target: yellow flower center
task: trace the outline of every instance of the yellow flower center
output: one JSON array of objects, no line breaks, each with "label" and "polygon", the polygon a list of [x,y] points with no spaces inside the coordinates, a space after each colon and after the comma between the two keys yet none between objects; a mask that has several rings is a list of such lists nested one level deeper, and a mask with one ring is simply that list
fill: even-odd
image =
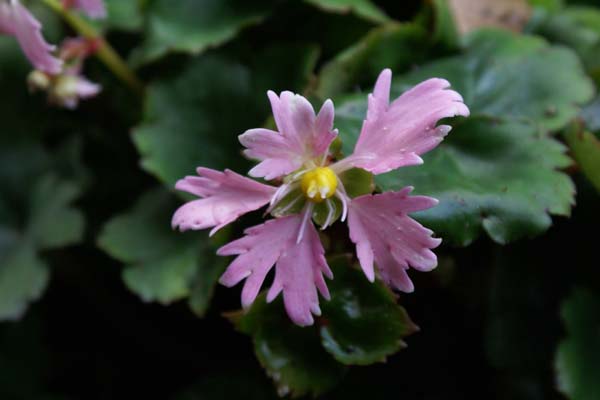
[{"label": "yellow flower center", "polygon": [[336,174],[328,167],[317,167],[307,172],[302,176],[301,183],[301,188],[306,197],[313,202],[319,203],[326,199],[332,197],[335,193],[338,184]]}]

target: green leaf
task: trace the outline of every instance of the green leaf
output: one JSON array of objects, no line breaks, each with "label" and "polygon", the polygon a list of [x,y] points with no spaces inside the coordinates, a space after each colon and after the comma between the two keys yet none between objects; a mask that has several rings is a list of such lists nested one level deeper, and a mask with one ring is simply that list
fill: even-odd
[{"label": "green leaf", "polygon": [[532,23],[529,29],[533,32],[544,36],[550,40],[559,43],[569,46],[579,55],[587,69],[596,80],[600,79],[600,10],[594,7],[578,6],[570,6],[551,13],[545,13],[535,19]]},{"label": "green leaf", "polygon": [[580,116],[584,123],[586,128],[593,133],[595,133],[598,138],[600,138],[598,135],[600,132],[600,96],[598,96],[590,103],[584,107],[582,111]]},{"label": "green leaf", "polygon": [[302,396],[306,394],[319,395],[333,388],[341,379],[345,371],[344,367],[336,362],[321,346],[318,331],[312,327],[301,328],[292,323],[284,311],[281,296],[272,303],[266,304],[264,292],[255,301],[248,313],[244,315],[240,313],[232,314],[230,318],[241,332],[252,336],[256,356],[269,375],[275,382],[281,396],[290,393],[294,396]]},{"label": "green leaf", "polygon": [[600,191],[600,140],[594,135],[586,130],[581,126],[574,125],[573,127],[565,132],[565,139],[570,149],[572,155],[585,176],[591,181],[598,191]]},{"label": "green leaf", "polygon": [[[448,79],[464,98],[473,113],[466,121],[461,120],[439,148],[424,156],[425,165],[416,167],[404,168],[376,177],[375,182],[383,191],[396,190],[408,185],[415,186],[417,193],[439,198],[440,205],[414,216],[453,244],[468,245],[485,230],[496,242],[504,243],[544,232],[551,224],[550,214],[569,215],[574,189],[569,177],[556,170],[570,165],[562,146],[545,135],[546,131],[560,129],[579,113],[579,105],[590,99],[593,88],[574,55],[566,49],[548,46],[542,39],[492,30],[484,30],[470,36],[464,54],[436,61],[396,80],[392,87],[392,98],[418,82],[434,76]],[[342,152],[350,155],[358,137],[366,111],[366,95],[350,96],[336,102],[336,124],[343,141]]]},{"label": "green leaf", "polygon": [[351,12],[358,16],[375,23],[384,23],[390,21],[389,17],[369,0],[304,0],[307,2],[315,5],[327,11],[344,14]]},{"label": "green leaf", "polygon": [[569,335],[559,346],[556,358],[556,371],[560,390],[573,400],[595,400],[600,390],[600,382],[597,377],[600,369],[600,335],[598,331],[600,324],[600,298],[595,294],[587,290],[579,289],[563,303],[561,313]]},{"label": "green leaf", "polygon": [[389,24],[375,29],[357,43],[339,54],[322,68],[319,77],[318,85],[315,90],[317,95],[322,98],[332,97],[351,89],[356,85],[371,85],[383,68],[391,68],[397,72],[403,71],[416,64],[423,61],[428,47],[427,32],[421,27],[415,24]]},{"label": "green leaf", "polygon": [[404,308],[396,304],[396,296],[380,282],[370,283],[360,270],[350,264],[348,257],[341,256],[330,260],[329,264],[336,278],[328,283],[332,298],[322,303],[323,317],[324,321],[320,329],[321,339],[324,348],[340,362],[347,365],[365,365],[385,361],[386,357],[407,346],[401,339],[417,331],[418,327],[411,321]]},{"label": "green leaf", "polygon": [[189,295],[190,290],[189,285],[195,273],[197,256],[194,248],[185,248],[181,249],[174,249],[172,253],[155,260],[140,261],[139,264],[128,265],[123,272],[123,279],[127,287],[133,292],[139,295],[142,300],[146,302],[156,301],[164,305],[166,305],[185,297]]},{"label": "green leaf", "polygon": [[339,178],[343,183],[345,190],[349,197],[354,198],[363,195],[372,193],[375,189],[374,176],[367,171],[359,168],[352,168],[340,174]]},{"label": "green leaf", "polygon": [[170,219],[176,208],[172,198],[166,191],[154,190],[143,195],[130,211],[120,216],[115,217],[106,224],[98,239],[98,246],[110,255],[126,264],[123,274],[123,279],[128,288],[146,302],[157,302],[166,305],[194,294],[193,310],[199,315],[203,315],[212,296],[213,288],[224,266],[224,260],[215,256],[215,249],[205,234],[195,232],[181,233],[171,230]]},{"label": "green leaf", "polygon": [[472,117],[455,127],[445,142],[435,151],[424,156],[424,165],[404,168],[376,177],[376,182],[383,191],[398,190],[407,185],[414,185],[418,194],[425,194],[438,199],[441,204],[431,209],[414,215],[439,235],[455,244],[468,245],[484,230],[494,241],[503,244],[525,237],[532,237],[545,231],[551,224],[550,214],[568,216],[574,200],[574,185],[568,176],[558,170],[570,166],[570,160],[564,155],[565,147],[553,139],[539,133],[533,125],[523,122],[494,120]]},{"label": "green leaf", "polygon": [[450,9],[448,0],[433,0],[431,3],[434,31],[433,29],[433,39],[435,43],[440,43],[446,47],[452,49],[458,48],[460,43],[460,34],[451,9]]},{"label": "green leaf", "polygon": [[460,93],[471,110],[472,115],[483,115],[505,118],[523,118],[531,120],[545,129],[554,131],[562,128],[580,112],[580,106],[593,98],[594,89],[592,83],[586,76],[578,59],[573,52],[566,48],[550,46],[540,38],[529,36],[520,36],[507,32],[496,30],[483,30],[475,32],[468,37],[464,54],[432,62],[395,81],[395,94],[399,94],[408,88],[431,77],[446,78],[452,85],[453,89]]},{"label": "green leaf", "polygon": [[563,7],[564,0],[528,0],[528,2],[531,6],[536,7],[542,8],[549,11],[557,11]]},{"label": "green leaf", "polygon": [[321,52],[317,45],[308,43],[275,42],[260,50],[249,48],[254,57],[250,63],[254,90],[256,101],[265,105],[264,109],[270,111],[266,95],[267,90],[278,92],[286,90],[302,92],[309,83]]},{"label": "green leaf", "polygon": [[5,237],[0,230],[0,251],[0,320],[12,320],[19,319],[25,312],[29,303],[39,298],[42,294],[48,282],[49,274],[47,267],[39,258],[36,253],[36,249],[33,243],[25,239],[15,236],[9,246]]},{"label": "green leaf", "polygon": [[240,30],[247,26],[259,23],[269,14],[271,2],[262,0],[249,2],[241,0],[179,0],[175,2],[171,0],[151,0],[147,6],[146,11],[147,18],[146,41],[133,57],[134,63],[139,65],[155,61],[169,52],[182,52],[198,54],[211,47],[215,47],[235,37]]},{"label": "green leaf", "polygon": [[249,99],[253,94],[248,70],[240,65],[211,57],[193,62],[180,74],[174,78],[154,83],[149,87],[144,120],[141,126],[135,129],[133,139],[142,156],[142,167],[156,176],[170,187],[179,179],[194,172],[198,165],[219,169],[229,168],[235,170],[245,165],[237,138],[246,129],[251,128],[253,119],[247,116],[257,107],[249,103]]},{"label": "green leaf", "polygon": [[128,31],[137,31],[143,27],[143,17],[142,15],[140,1],[134,0],[127,1],[119,0],[104,0],[107,12],[107,19],[95,20],[100,24],[107,28]]},{"label": "green leaf", "polygon": [[224,271],[226,266],[226,259],[222,258],[216,257],[214,251],[202,261],[203,268],[195,274],[190,290],[188,301],[189,308],[198,316],[201,317],[205,315],[209,308],[214,294],[216,284],[219,278]]},{"label": "green leaf", "polygon": [[[29,206],[21,210],[12,202],[0,205],[0,320],[20,318],[24,313],[28,304],[41,296],[49,280],[49,274],[46,264],[39,258],[38,251],[77,243],[83,238],[84,220],[81,212],[71,207],[71,203],[79,194],[79,189],[71,182],[59,179],[54,175],[49,174],[32,181]],[[1,187],[2,196],[11,192],[8,187]],[[26,226],[21,225],[19,221],[26,221]],[[5,157],[0,153],[0,160]]]},{"label": "green leaf", "polygon": [[62,181],[55,176],[49,175],[39,180],[32,189],[28,231],[39,249],[55,248],[77,243],[82,239],[84,227],[84,218],[81,212],[69,205],[80,195],[80,189],[74,182]]},{"label": "green leaf", "polygon": [[313,326],[301,328],[293,324],[285,313],[281,297],[268,305],[265,300],[265,293],[260,294],[248,312],[241,311],[229,314],[229,318],[239,330],[253,338],[255,352],[262,365],[277,384],[280,394],[292,393],[297,396],[308,394],[318,395],[327,391],[339,382],[345,370],[344,365],[367,365],[377,362],[383,362],[386,358],[406,346],[402,339],[418,330],[403,308],[396,304],[396,296],[380,282],[370,283],[356,265],[352,265],[349,257],[344,255],[329,259],[329,264],[335,276],[328,284],[331,296],[331,301],[321,300],[322,315]]},{"label": "green leaf", "polygon": [[[322,202],[314,204],[314,211],[312,217],[314,222],[319,226],[324,226],[327,220],[327,217],[329,213],[329,207],[326,202]],[[332,221],[337,221],[341,217],[343,206],[340,200],[334,197],[332,197],[329,204],[333,206],[334,211]]]}]

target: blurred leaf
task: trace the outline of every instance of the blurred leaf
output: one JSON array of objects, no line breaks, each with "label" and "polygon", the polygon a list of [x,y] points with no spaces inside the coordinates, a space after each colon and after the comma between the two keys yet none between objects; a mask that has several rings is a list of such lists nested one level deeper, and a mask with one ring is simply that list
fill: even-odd
[{"label": "blurred leaf", "polygon": [[72,182],[60,181],[57,177],[49,175],[39,180],[32,189],[30,211],[28,222],[28,233],[40,249],[56,248],[76,243],[82,239],[84,226],[84,218],[81,212],[69,206],[80,194],[80,188]]},{"label": "blurred leaf", "polygon": [[460,35],[448,0],[434,0],[430,2],[433,11],[433,26],[434,24],[433,38],[435,42],[441,43],[452,49],[458,48],[460,43]]},{"label": "blurred leaf", "polygon": [[396,304],[396,296],[380,282],[370,283],[360,270],[352,266],[348,257],[342,256],[328,261],[335,277],[328,285],[332,296],[331,301],[322,302],[323,317],[324,321],[320,329],[321,339],[324,348],[340,362],[347,365],[367,365],[382,361],[407,345],[401,339],[419,330],[410,319],[404,308]]},{"label": "blurred leaf", "polygon": [[582,127],[575,125],[565,132],[565,138],[572,155],[584,174],[594,185],[599,192],[600,190],[600,140],[591,133],[587,131]]},{"label": "blurred leaf", "polygon": [[156,260],[142,261],[138,265],[134,264],[129,264],[123,272],[123,279],[128,288],[139,296],[143,301],[148,302],[156,301],[164,305],[166,305],[185,297],[189,294],[189,283],[192,279],[197,267],[195,263],[197,257],[194,253],[194,248],[175,251]]},{"label": "blurred leaf", "polygon": [[137,31],[143,27],[143,18],[141,10],[141,0],[130,0],[126,1],[120,0],[104,0],[107,12],[107,18],[93,21],[109,29],[115,29],[127,31]]},{"label": "blurred leaf", "polygon": [[598,96],[593,101],[583,108],[580,116],[584,123],[587,129],[593,133],[596,133],[597,138],[600,138],[599,134],[600,132],[600,96]]},{"label": "blurred leaf", "polygon": [[[0,219],[0,320],[21,318],[28,304],[41,296],[48,282],[49,273],[45,264],[37,254],[40,250],[75,244],[83,238],[84,220],[81,212],[71,207],[71,203],[79,194],[79,189],[71,182],[60,179],[53,175],[47,174],[32,183],[29,207],[23,210],[16,209],[13,203],[2,206],[6,211],[0,213],[9,217]],[[0,191],[6,193],[8,188],[2,187]],[[24,227],[20,221],[26,221]]]},{"label": "blurred leaf", "polygon": [[600,300],[597,295],[587,290],[579,289],[563,303],[561,314],[568,332],[568,337],[559,345],[556,357],[556,371],[560,390],[573,400],[591,400],[596,399],[600,390],[600,382],[597,377],[600,370],[600,335],[599,331],[600,323]]},{"label": "blurred leaf", "polygon": [[198,165],[219,169],[227,168],[238,169],[244,162],[237,136],[252,126],[250,116],[254,107],[249,100],[253,94],[248,70],[243,66],[212,57],[195,60],[180,74],[175,78],[153,83],[149,88],[144,120],[142,124],[135,129],[133,139],[142,156],[142,167],[155,175],[171,188],[178,179],[193,173]]},{"label": "blurred leaf", "polygon": [[291,394],[298,397],[308,394],[316,396],[333,388],[343,376],[345,368],[339,364],[322,348],[318,331],[313,327],[300,328],[292,323],[284,312],[281,296],[271,304],[266,303],[264,293],[255,300],[251,309],[244,315],[231,315],[230,317],[240,331],[253,337],[255,354],[259,361],[276,384],[280,395]]},{"label": "blurred leaf", "polygon": [[498,30],[481,30],[468,36],[464,54],[434,61],[397,80],[394,85],[396,95],[410,87],[426,79],[433,77],[445,78],[451,83],[453,88],[463,96],[473,115],[480,114],[504,118],[508,117],[529,119],[547,130],[558,130],[562,128],[579,113],[580,107],[592,98],[594,91],[592,83],[585,74],[579,61],[573,52],[565,48],[549,46],[546,42],[539,38],[531,36],[521,36]]},{"label": "blurred leaf", "polygon": [[224,260],[215,256],[215,249],[206,234],[193,232],[181,233],[174,231],[170,228],[170,219],[176,208],[172,196],[162,190],[154,190],[144,194],[130,211],[109,221],[98,238],[98,246],[112,256],[126,264],[123,274],[123,279],[128,288],[146,302],[156,301],[165,305],[190,296],[194,287],[199,286],[194,292],[194,311],[199,315],[203,315],[206,310],[213,292],[213,288],[224,266]]},{"label": "blurred leaf", "polygon": [[0,320],[14,320],[20,318],[25,312],[27,307],[30,302],[38,299],[42,294],[48,282],[49,274],[47,267],[38,257],[34,245],[29,241],[19,237],[15,237],[12,246],[2,246],[0,256]]},{"label": "blurred leaf", "polygon": [[348,48],[326,64],[321,70],[317,87],[315,91],[318,96],[324,99],[352,89],[354,85],[364,85],[371,84],[383,68],[392,68],[396,71],[402,71],[424,60],[425,53],[428,48],[427,32],[420,25],[405,23],[407,24],[389,24],[375,29],[354,45]]},{"label": "blurred leaf", "polygon": [[347,13],[352,12],[358,16],[375,23],[382,23],[390,21],[390,18],[369,0],[305,0],[306,2],[311,3],[327,11],[339,13]]},{"label": "blurred leaf", "polygon": [[[12,206],[17,207],[23,207],[31,190],[32,182],[35,182],[40,173],[51,165],[52,161],[49,156],[41,146],[22,140],[21,143],[17,141],[7,141],[7,143],[1,143],[0,150],[0,191],[4,200]],[[27,159],[27,163],[22,161]]]},{"label": "blurred leaf", "polygon": [[563,7],[564,1],[565,0],[528,0],[528,2],[531,6],[540,8],[551,11],[556,11]]},{"label": "blurred leaf", "polygon": [[196,315],[201,317],[205,315],[209,308],[213,297],[216,284],[219,278],[224,271],[226,266],[225,259],[214,256],[216,251],[214,250],[202,261],[203,265],[203,269],[197,272],[191,285],[188,303],[189,307]]},{"label": "blurred leaf", "polygon": [[258,23],[267,16],[272,5],[270,1],[263,0],[250,2],[241,0],[180,0],[176,1],[168,0],[150,0],[146,6],[147,24],[144,44],[133,54],[134,63],[139,65],[155,61],[169,52],[183,52],[198,54],[211,47],[217,46],[231,39],[244,27]]},{"label": "blurred leaf", "polygon": [[[286,2],[290,7],[281,7],[279,12],[269,19],[263,28],[267,30],[275,29],[274,36],[279,40],[290,40],[294,42],[300,39],[317,44],[321,49],[323,61],[330,60],[345,49],[352,46],[370,32],[374,28],[374,24],[352,13],[346,14],[316,12],[315,7],[306,7],[303,0],[295,2]],[[294,25],[302,20],[302,29],[290,29],[290,20]]]},{"label": "blurred leaf", "polygon": [[293,43],[275,41],[262,49],[251,48],[254,57],[251,63],[251,77],[256,101],[264,104],[264,108],[270,113],[270,106],[267,99],[266,93],[269,89],[277,92],[288,90],[298,92],[304,91],[312,76],[320,54],[320,48],[314,44],[297,42]]},{"label": "blurred leaf", "polygon": [[552,41],[566,45],[570,47],[579,55],[587,69],[597,81],[600,79],[600,11],[598,8],[582,6],[569,6],[553,12],[542,13],[536,16],[530,25],[529,30],[537,34],[542,35]]}]

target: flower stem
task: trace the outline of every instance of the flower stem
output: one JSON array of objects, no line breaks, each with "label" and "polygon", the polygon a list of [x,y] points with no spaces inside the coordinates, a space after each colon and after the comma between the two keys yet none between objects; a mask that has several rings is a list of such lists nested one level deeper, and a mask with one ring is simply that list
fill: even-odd
[{"label": "flower stem", "polygon": [[95,54],[113,73],[116,76],[129,86],[130,88],[139,93],[143,93],[143,84],[125,62],[103,37],[97,29],[79,16],[71,12],[63,6],[60,0],[42,0],[45,4],[58,14],[77,32],[83,37],[97,41],[98,48]]}]

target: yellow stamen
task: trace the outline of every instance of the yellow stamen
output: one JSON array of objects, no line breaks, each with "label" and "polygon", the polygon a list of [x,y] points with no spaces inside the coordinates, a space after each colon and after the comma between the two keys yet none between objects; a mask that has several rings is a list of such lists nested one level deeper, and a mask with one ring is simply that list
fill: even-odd
[{"label": "yellow stamen", "polygon": [[326,199],[332,197],[335,193],[338,184],[336,174],[328,167],[317,167],[305,173],[302,178],[301,183],[301,188],[306,197],[313,202],[319,203]]}]

